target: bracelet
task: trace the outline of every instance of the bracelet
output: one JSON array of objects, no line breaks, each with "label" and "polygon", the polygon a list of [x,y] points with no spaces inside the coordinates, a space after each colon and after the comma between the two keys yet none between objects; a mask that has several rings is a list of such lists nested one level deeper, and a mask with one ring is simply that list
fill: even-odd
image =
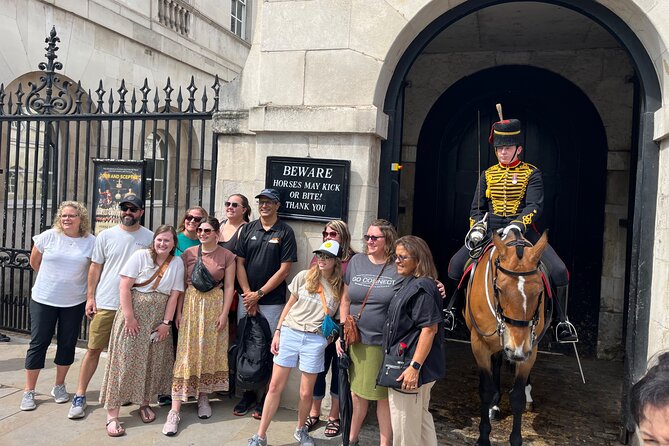
[{"label": "bracelet", "polygon": [[282,329],[279,328],[275,329],[275,332],[280,332],[281,330]]}]

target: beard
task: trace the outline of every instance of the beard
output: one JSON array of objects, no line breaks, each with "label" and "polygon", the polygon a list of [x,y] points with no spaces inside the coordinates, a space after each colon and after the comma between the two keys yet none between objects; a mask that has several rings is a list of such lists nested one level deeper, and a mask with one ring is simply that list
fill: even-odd
[{"label": "beard", "polygon": [[134,216],[128,215],[124,215],[121,220],[121,223],[125,226],[130,227],[134,225],[138,222],[139,222],[139,218],[135,218]]}]

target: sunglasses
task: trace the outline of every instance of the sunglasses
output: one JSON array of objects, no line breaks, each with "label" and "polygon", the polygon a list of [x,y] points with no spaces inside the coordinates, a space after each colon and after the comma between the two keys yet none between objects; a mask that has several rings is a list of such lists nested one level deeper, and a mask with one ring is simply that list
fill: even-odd
[{"label": "sunglasses", "polygon": [[366,242],[371,240],[372,242],[376,242],[378,239],[385,238],[385,236],[365,235],[364,235],[363,238]]},{"label": "sunglasses", "polygon": [[197,234],[203,233],[207,235],[208,235],[213,232],[213,229],[209,228],[197,228],[196,232],[199,233]]},{"label": "sunglasses", "polygon": [[231,207],[236,208],[242,206],[242,204],[235,202],[226,201],[225,203],[224,201],[224,206],[227,207]]},{"label": "sunglasses", "polygon": [[139,209],[133,206],[130,206],[123,204],[120,206],[121,211],[125,212],[129,211],[133,213],[137,212]]},{"label": "sunglasses", "polygon": [[396,261],[401,263],[409,259],[413,258],[412,256],[408,256],[396,255]]},{"label": "sunglasses", "polygon": [[204,217],[200,217],[187,214],[184,220],[187,221],[192,221],[199,222],[204,219],[202,218]]},{"label": "sunglasses", "polygon": [[334,231],[329,231],[331,232],[325,231],[323,231],[322,234],[323,238],[329,237],[332,238],[336,238],[338,234],[338,232]]},{"label": "sunglasses", "polygon": [[322,253],[317,253],[316,256],[318,260],[325,260],[334,259],[334,257],[330,255]]}]

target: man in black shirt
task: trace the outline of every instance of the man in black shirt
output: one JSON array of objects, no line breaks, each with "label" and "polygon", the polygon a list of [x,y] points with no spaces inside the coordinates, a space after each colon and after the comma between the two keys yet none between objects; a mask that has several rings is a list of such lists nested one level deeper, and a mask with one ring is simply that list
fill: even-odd
[{"label": "man in black shirt", "polygon": [[[242,229],[236,249],[237,259],[237,279],[242,290],[241,300],[238,310],[238,321],[247,314],[255,315],[258,310],[267,318],[272,332],[277,328],[277,324],[286,302],[287,285],[285,280],[289,274],[293,263],[297,261],[297,251],[295,237],[292,228],[278,218],[280,203],[279,193],[274,189],[264,189],[256,196],[260,218],[245,225]],[[246,391],[241,401],[234,408],[234,415],[244,415],[258,401],[253,415],[257,419],[261,418],[264,395],[259,401],[254,391]]]}]

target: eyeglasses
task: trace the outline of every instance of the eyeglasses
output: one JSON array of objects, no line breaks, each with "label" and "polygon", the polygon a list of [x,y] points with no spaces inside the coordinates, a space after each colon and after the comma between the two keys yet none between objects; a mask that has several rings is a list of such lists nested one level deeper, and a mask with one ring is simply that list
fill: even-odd
[{"label": "eyeglasses", "polygon": [[378,239],[385,238],[385,236],[365,235],[364,235],[363,238],[366,242],[371,240],[372,242],[376,242]]},{"label": "eyeglasses", "polygon": [[270,206],[276,203],[275,201],[269,200],[258,200],[257,203],[259,207],[268,206]]},{"label": "eyeglasses", "polygon": [[318,260],[325,260],[334,259],[334,257],[330,255],[322,253],[317,253],[316,256]]},{"label": "eyeglasses", "polygon": [[61,219],[67,219],[65,218],[72,219],[79,217],[79,215],[77,214],[62,214],[61,217]]},{"label": "eyeglasses", "polygon": [[123,204],[120,206],[121,211],[125,212],[129,212],[127,211],[134,213],[139,211],[139,209],[133,206],[130,206]]},{"label": "eyeglasses", "polygon": [[337,237],[339,233],[335,231],[329,231],[331,232],[325,231],[323,231],[322,234],[323,238],[329,237],[331,238],[335,238]]},{"label": "eyeglasses", "polygon": [[197,228],[196,232],[199,233],[197,234],[203,233],[206,235],[208,235],[214,231],[213,229],[209,228]]},{"label": "eyeglasses", "polygon": [[194,221],[199,223],[205,217],[200,217],[187,214],[184,219],[186,221]]},{"label": "eyeglasses", "polygon": [[409,259],[410,259],[414,258],[412,256],[408,256],[396,255],[395,261],[401,263]]},{"label": "eyeglasses", "polygon": [[226,201],[224,204],[225,207],[231,207],[236,208],[242,206],[242,204],[236,202],[232,202]]}]

